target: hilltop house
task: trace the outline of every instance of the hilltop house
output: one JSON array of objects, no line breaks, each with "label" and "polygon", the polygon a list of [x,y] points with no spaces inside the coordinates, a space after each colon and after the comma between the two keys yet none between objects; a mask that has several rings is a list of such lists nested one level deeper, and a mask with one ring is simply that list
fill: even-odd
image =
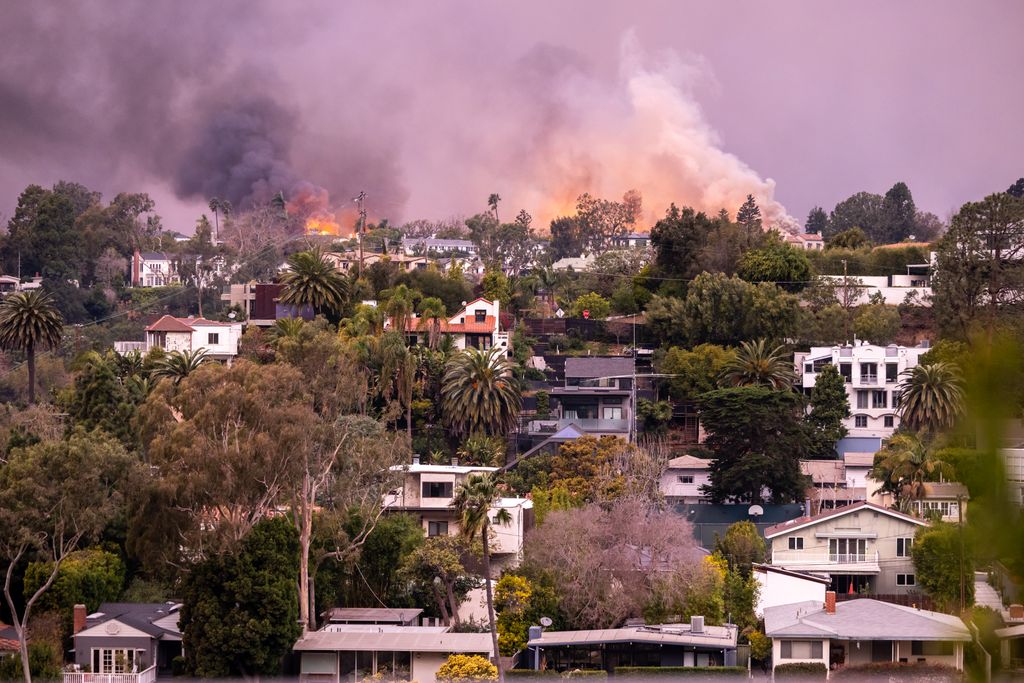
[{"label": "hilltop house", "polygon": [[701,486],[710,484],[709,466],[711,461],[688,455],[682,455],[670,460],[660,479],[660,491],[665,497],[666,502],[672,505],[679,504],[697,504],[706,500],[706,494],[702,493]]},{"label": "hilltop house", "polygon": [[[478,298],[466,304],[454,315],[445,320],[439,320],[439,334],[452,337],[456,349],[474,348],[484,350],[496,347],[510,351],[510,334],[500,330],[500,302]],[[416,315],[409,319],[405,334],[410,343],[425,344],[429,341],[430,329],[434,322]],[[391,329],[396,323],[389,317],[385,322],[385,329]]]},{"label": "hilltop house", "polygon": [[797,352],[793,358],[800,387],[809,395],[815,384],[817,374],[827,365],[835,365],[844,379],[851,416],[843,422],[851,437],[873,437],[879,439],[891,436],[899,425],[900,420],[896,410],[899,382],[904,371],[917,365],[920,357],[930,349],[926,346],[912,347],[861,344],[853,346],[812,347],[808,352]]},{"label": "hilltop house", "polygon": [[566,359],[564,386],[553,386],[549,391],[551,402],[549,418],[530,420],[527,429],[531,436],[549,436],[571,425],[580,432],[600,436],[607,435],[618,436],[631,440],[633,436],[634,407],[633,403],[635,367],[633,357],[581,357]]},{"label": "hilltop house", "polygon": [[964,644],[972,639],[970,631],[958,617],[869,599],[857,599],[837,603],[835,592],[826,593],[824,602],[812,600],[765,608],[765,634],[772,639],[773,649],[772,657],[773,669],[781,664],[801,662],[819,662],[829,669],[881,663],[922,663],[944,665],[962,672],[964,664]]},{"label": "hilltop house", "polygon": [[479,250],[476,244],[469,240],[436,238],[404,238],[402,242],[402,248],[406,255],[450,255],[454,254],[475,255]]},{"label": "hilltop house", "polygon": [[148,352],[154,348],[160,348],[166,351],[194,352],[203,349],[211,359],[231,361],[238,353],[238,345],[242,332],[242,323],[213,321],[202,318],[177,318],[169,315],[165,315],[145,329],[146,338],[144,342],[115,342],[115,351],[122,354],[132,351]]},{"label": "hilltop house", "polygon": [[64,683],[88,683],[94,674],[119,674],[118,681],[122,683],[154,683],[158,673],[170,675],[172,659],[182,653],[181,634],[178,624],[180,604],[168,602],[164,603],[103,603],[95,613],[87,615],[85,605],[75,605],[73,617],[74,649],[74,667],[77,671],[64,673]]},{"label": "hilltop house", "polygon": [[860,502],[837,509],[828,510],[816,515],[802,517],[767,528],[764,535],[770,546],[771,564],[793,571],[804,571],[830,576],[832,590],[847,594],[861,593],[876,594],[907,594],[916,592],[916,581],[911,553],[912,543],[917,530],[929,524],[924,520],[866,502]]},{"label": "hilltop house", "polygon": [[[419,464],[418,457],[412,464],[395,466],[391,470],[403,473],[402,486],[385,496],[383,507],[389,511],[406,513],[417,516],[426,536],[457,535],[460,529],[458,517],[451,505],[457,489],[472,474],[497,472],[495,467]],[[523,498],[500,498],[492,508],[491,519],[501,510],[507,511],[512,518],[509,524],[492,524],[494,562],[499,566],[515,566],[521,558],[525,535],[534,525],[533,501]]]}]

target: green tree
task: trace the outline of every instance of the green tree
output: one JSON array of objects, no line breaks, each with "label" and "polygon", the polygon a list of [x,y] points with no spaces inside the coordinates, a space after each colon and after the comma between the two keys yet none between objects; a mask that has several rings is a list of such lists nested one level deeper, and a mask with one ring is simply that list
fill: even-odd
[{"label": "green tree", "polygon": [[551,254],[554,259],[579,256],[583,253],[585,242],[580,223],[575,217],[559,217],[552,220],[550,227],[551,240],[550,244]]},{"label": "green tree", "polygon": [[740,259],[737,268],[737,275],[748,282],[767,282],[776,283],[785,290],[795,292],[804,289],[812,279],[812,270],[810,261],[805,250],[797,248],[783,242],[781,238],[775,234],[770,234],[760,248],[748,250]]},{"label": "green tree", "polygon": [[36,379],[36,351],[40,348],[53,347],[60,342],[63,323],[62,317],[55,307],[51,296],[42,290],[31,290],[7,295],[0,303],[0,348],[25,352],[29,383],[29,403],[35,403]]},{"label": "green tree", "polygon": [[897,508],[905,512],[911,512],[911,502],[921,499],[924,495],[924,484],[929,481],[937,481],[942,476],[949,478],[954,474],[953,468],[934,453],[929,444],[912,433],[900,432],[887,439],[882,449],[875,455],[872,473],[872,478],[882,483],[881,490],[893,493]]},{"label": "green tree", "polygon": [[608,317],[610,313],[610,304],[608,300],[596,293],[592,292],[579,296],[573,303],[571,310],[571,316],[583,319],[585,310],[589,319],[594,320],[602,320]]},{"label": "green tree", "polygon": [[671,376],[663,380],[672,398],[680,401],[693,400],[699,395],[718,388],[718,381],[723,371],[736,354],[733,350],[712,344],[701,344],[690,350],[679,347],[671,347],[659,359],[656,355],[656,365],[658,372]]},{"label": "green tree", "polygon": [[438,610],[438,614],[445,625],[456,625],[460,623],[458,610],[467,593],[478,584],[469,574],[464,565],[462,559],[467,550],[465,540],[455,536],[435,536],[428,539],[404,558],[399,575],[405,581],[411,584],[414,590],[433,600]]},{"label": "green tree", "polygon": [[169,379],[176,385],[188,377],[203,365],[213,360],[208,357],[205,349],[200,348],[195,350],[173,351],[167,354],[156,362],[152,371],[152,376],[158,379],[165,378]]},{"label": "green tree", "polygon": [[637,415],[641,422],[643,431],[649,435],[659,434],[663,435],[667,431],[668,425],[672,417],[672,404],[667,401],[656,401],[640,398],[637,404]]},{"label": "green tree", "polygon": [[[89,613],[95,612],[101,603],[117,601],[124,587],[126,571],[124,563],[118,555],[98,548],[70,552],[61,565],[51,586],[38,603],[39,609],[54,612],[60,615],[65,636],[71,634],[73,608],[75,604],[85,604]],[[53,571],[52,562],[31,562],[26,569],[24,580],[24,593],[30,596],[46,583]]]},{"label": "green tree", "polygon": [[716,504],[731,499],[754,503],[762,502],[762,488],[768,488],[774,504],[803,499],[807,479],[800,473],[799,460],[807,451],[807,436],[801,422],[803,404],[801,396],[792,391],[778,391],[765,387],[739,387],[712,391],[700,397],[701,420],[708,434],[706,445],[714,454],[710,469],[710,482],[705,491]]},{"label": "green tree", "polygon": [[872,344],[883,346],[891,343],[901,329],[901,319],[898,309],[894,306],[888,306],[882,303],[861,305],[854,320],[853,329],[857,338],[868,341]]},{"label": "green tree", "polygon": [[960,375],[954,367],[941,362],[925,365],[920,364],[903,371],[896,406],[904,428],[935,435],[952,429],[964,412],[964,386]]},{"label": "green tree", "polygon": [[282,289],[280,299],[281,303],[301,308],[308,306],[317,312],[327,315],[339,315],[348,301],[349,287],[348,280],[327,256],[318,249],[294,253],[288,260],[288,268],[281,278]]},{"label": "green tree", "polygon": [[420,301],[419,310],[421,328],[426,328],[428,332],[428,344],[430,349],[436,349],[440,336],[442,323],[446,318],[446,309],[445,305],[441,299],[436,297],[426,297]]},{"label": "green tree", "polygon": [[804,228],[807,233],[822,235],[828,230],[828,214],[822,207],[816,206],[809,211]]},{"label": "green tree", "polygon": [[837,368],[829,363],[817,374],[810,398],[810,411],[805,419],[809,430],[810,447],[809,452],[812,457],[836,457],[836,443],[848,434],[844,423],[850,416],[850,409],[844,381]]},{"label": "green tree", "polygon": [[724,536],[716,539],[715,551],[721,554],[726,560],[730,570],[734,571],[747,578],[751,576],[753,563],[764,563],[766,559],[766,547],[765,542],[754,524],[748,521],[741,521],[732,524],[728,527]]},{"label": "green tree", "polygon": [[859,227],[855,226],[842,231],[834,233],[828,240],[826,246],[826,250],[833,250],[838,249],[849,250],[860,249],[871,246],[871,242],[863,229]]},{"label": "green tree", "polygon": [[503,307],[508,307],[511,301],[512,295],[512,290],[507,276],[499,269],[488,269],[485,273],[481,281],[482,296],[491,301],[500,302]]},{"label": "green tree", "polygon": [[511,429],[518,418],[521,405],[521,393],[513,375],[511,362],[504,357],[502,349],[495,347],[485,351],[470,348],[452,357],[447,363],[441,392],[445,421],[454,432],[461,435],[481,434],[503,435]]},{"label": "green tree", "polygon": [[109,351],[105,357],[91,350],[76,362],[79,369],[72,386],[59,393],[57,402],[77,424],[88,430],[100,428],[117,437],[129,448],[136,443],[136,435],[132,423],[136,410],[136,400],[144,398],[146,389],[139,384],[143,379],[140,354],[134,358],[140,364],[134,369],[125,368],[126,375],[122,377],[117,365],[121,356]]},{"label": "green tree", "polygon": [[512,656],[526,647],[529,627],[540,623],[540,619],[547,616],[557,615],[557,599],[551,586],[520,575],[505,573],[495,586],[495,607],[498,613],[497,621],[499,634],[499,646],[502,656]]},{"label": "green tree", "polygon": [[210,557],[191,569],[182,586],[183,600],[180,621],[184,654],[189,674],[205,678],[270,675],[280,673],[283,658],[288,654],[300,634],[296,579],[298,572],[299,545],[295,530],[286,518],[264,519],[247,535],[236,553]]},{"label": "green tree", "polygon": [[866,192],[859,192],[838,203],[831,212],[828,225],[829,231],[824,237],[829,238],[852,228],[861,228],[869,239],[877,240],[883,223],[883,196]]},{"label": "green tree", "polygon": [[752,246],[755,240],[755,237],[759,237],[762,230],[762,225],[761,212],[752,195],[748,194],[746,199],[737,212],[736,221],[743,229],[746,234],[748,246]]},{"label": "green tree", "polygon": [[[490,539],[489,535],[492,523],[491,510],[501,497],[496,479],[489,473],[485,474],[470,474],[457,490],[451,504],[459,520],[460,532],[471,541],[479,537],[482,545],[483,568],[489,623],[499,682],[504,682],[503,669],[499,655],[499,648],[492,582]],[[511,516],[506,509],[502,508],[493,516],[493,523],[505,525],[511,523]]]},{"label": "green tree", "polygon": [[1006,190],[1006,194],[1010,195],[1017,198],[1024,198],[1024,177],[1020,178]]},{"label": "green tree", "polygon": [[689,207],[680,208],[672,204],[664,217],[655,224],[651,230],[650,236],[655,252],[655,262],[659,271],[668,276],[690,280],[701,272],[702,253],[715,226],[714,222],[702,212],[699,213]]},{"label": "green tree", "polygon": [[781,345],[770,349],[763,338],[756,341],[743,341],[734,357],[724,368],[721,377],[721,385],[736,387],[753,386],[765,386],[778,390],[791,389],[795,378],[792,363]]},{"label": "green tree", "polygon": [[[0,556],[5,564],[4,595],[20,645],[19,649],[25,683],[32,683],[27,644],[33,610],[57,579],[65,561],[82,544],[96,539],[100,533],[123,509],[123,494],[132,469],[132,460],[119,442],[101,433],[87,433],[78,428],[66,440],[41,442],[26,448],[13,450],[0,470]],[[33,593],[25,595],[21,607],[15,604],[11,578],[24,560],[47,562],[51,571]]]},{"label": "green tree", "polygon": [[883,199],[881,210],[882,214],[882,224],[880,228],[881,233],[876,240],[881,243],[899,243],[915,233],[916,227],[917,210],[909,188],[904,182],[897,182],[886,193]]},{"label": "green tree", "polygon": [[[937,523],[930,527],[923,527],[918,530],[912,546],[912,554],[915,571],[916,583],[934,600],[941,611],[957,613],[970,607],[974,601],[974,559],[973,546],[965,536],[965,531],[957,525]],[[963,586],[963,599],[961,602],[961,586]]]}]

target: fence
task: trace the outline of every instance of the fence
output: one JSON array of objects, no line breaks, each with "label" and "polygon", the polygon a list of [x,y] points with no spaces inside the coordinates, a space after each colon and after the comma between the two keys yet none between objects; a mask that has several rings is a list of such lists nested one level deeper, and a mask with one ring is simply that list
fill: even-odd
[{"label": "fence", "polygon": [[156,666],[154,665],[138,673],[103,673],[69,672],[63,673],[63,683],[155,683],[157,678]]}]

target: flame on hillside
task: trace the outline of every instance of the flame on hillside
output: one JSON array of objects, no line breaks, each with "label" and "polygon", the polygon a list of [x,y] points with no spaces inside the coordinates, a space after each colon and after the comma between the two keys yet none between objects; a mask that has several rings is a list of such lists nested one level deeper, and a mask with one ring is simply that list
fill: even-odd
[{"label": "flame on hillside", "polygon": [[353,237],[358,216],[355,208],[334,209],[330,208],[330,197],[326,189],[308,183],[304,183],[292,192],[292,196],[286,203],[288,215],[300,218],[303,222],[305,235]]}]

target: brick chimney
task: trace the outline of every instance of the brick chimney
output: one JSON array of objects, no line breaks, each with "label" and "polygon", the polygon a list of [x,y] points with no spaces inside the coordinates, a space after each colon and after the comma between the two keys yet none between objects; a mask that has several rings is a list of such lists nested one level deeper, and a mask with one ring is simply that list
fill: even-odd
[{"label": "brick chimney", "polygon": [[836,610],[836,591],[827,591],[825,595],[825,602],[824,604],[826,614],[835,614]]},{"label": "brick chimney", "polygon": [[73,635],[78,633],[84,629],[86,625],[87,615],[87,607],[83,604],[75,604],[73,608]]}]

